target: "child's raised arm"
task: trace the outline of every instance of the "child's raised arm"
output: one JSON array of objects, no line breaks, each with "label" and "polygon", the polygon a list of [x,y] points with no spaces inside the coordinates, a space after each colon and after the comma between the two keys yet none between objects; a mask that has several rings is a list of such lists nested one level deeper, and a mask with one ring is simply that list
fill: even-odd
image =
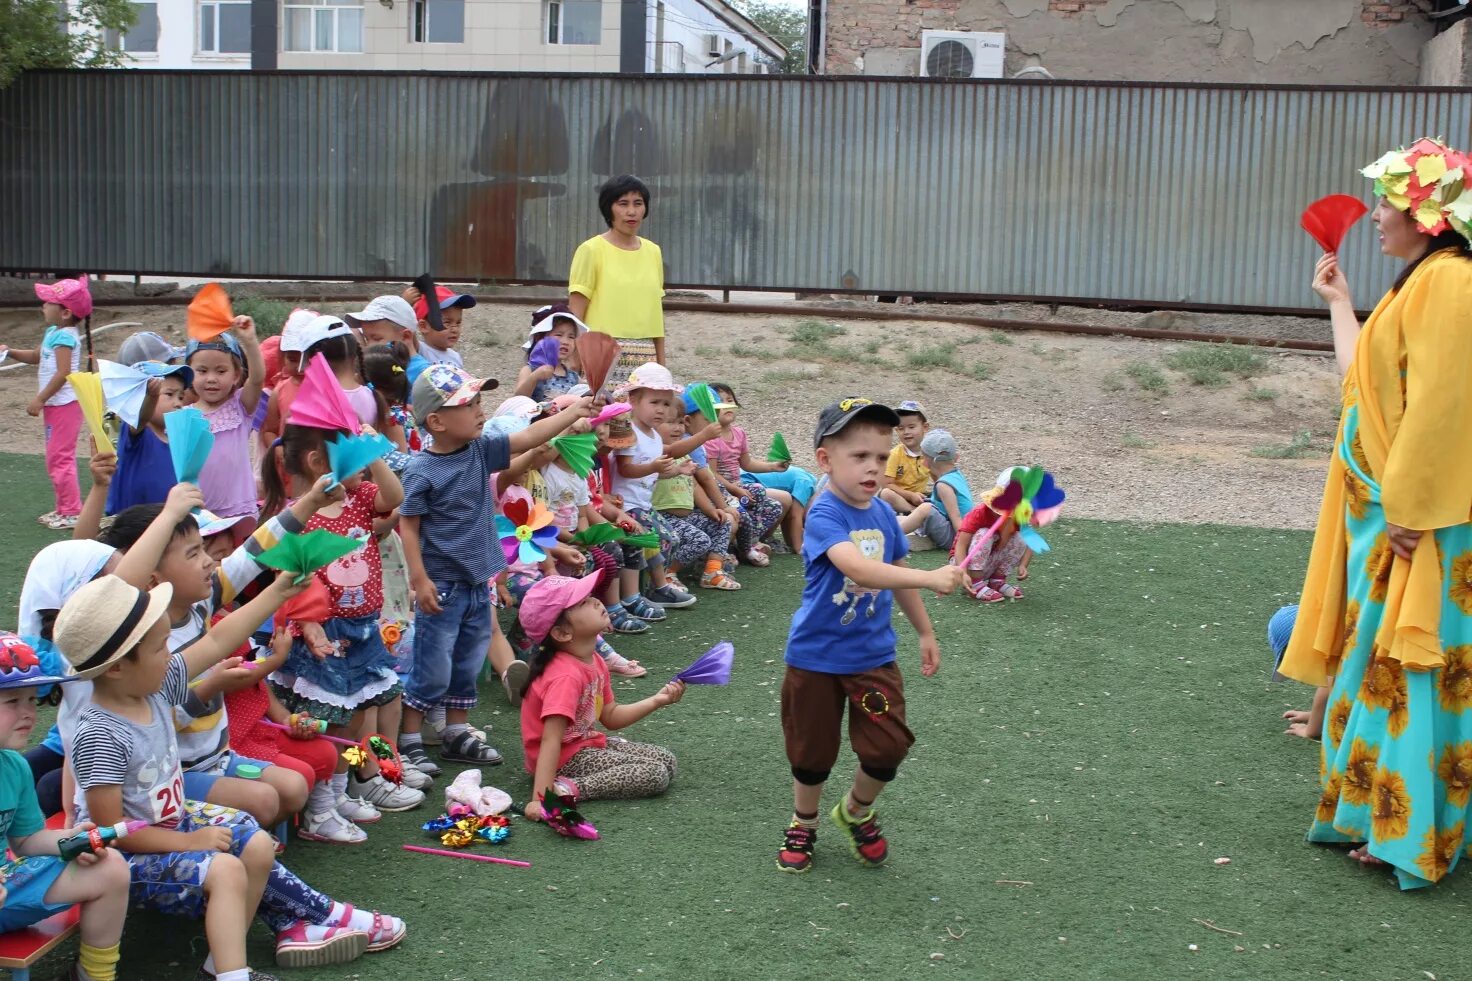
[{"label": "child's raised arm", "polygon": [[526,428],[507,437],[511,453],[520,453],[546,443],[581,419],[589,417],[593,414],[593,397],[584,395],[571,405],[555,414],[531,424]]},{"label": "child's raised arm", "polygon": [[253,599],[220,620],[198,640],[181,652],[188,670],[188,677],[192,679],[219,662],[229,657],[264,623],[270,620],[283,603],[306,588],[308,583],[296,584],[294,574],[282,572]]},{"label": "child's raised arm", "polygon": [[721,425],[717,422],[712,422],[698,431],[673,442],[665,440],[665,454],[672,457],[677,458],[689,455],[693,450],[711,440],[719,437],[721,433]]},{"label": "child's raised arm", "polygon": [[72,536],[76,540],[94,539],[99,533],[111,482],[117,467],[117,454],[98,452],[95,438],[89,437],[91,453],[88,464],[92,479],[92,485],[85,500]]},{"label": "child's raised arm", "polygon": [[375,514],[386,514],[391,512],[401,504],[404,498],[404,493],[402,485],[398,478],[388,466],[383,458],[379,458],[370,465],[369,471],[371,479],[378,489],[374,504]]},{"label": "child's raised arm", "polygon": [[260,400],[265,380],[265,363],[258,341],[253,320],[247,316],[237,316],[232,323],[231,328],[244,353],[247,367],[247,377],[241,392],[241,405],[247,417],[253,414]]},{"label": "child's raised arm", "polygon": [[195,484],[179,483],[171,489],[160,513],[125,554],[115,574],[136,588],[146,590],[174,534],[174,530],[194,509],[204,507],[204,501],[200,489]]}]

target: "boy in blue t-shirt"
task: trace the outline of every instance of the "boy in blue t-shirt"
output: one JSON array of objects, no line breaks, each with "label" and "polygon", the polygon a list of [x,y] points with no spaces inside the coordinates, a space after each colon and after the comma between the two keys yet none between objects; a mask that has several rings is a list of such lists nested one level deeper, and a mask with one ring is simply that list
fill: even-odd
[{"label": "boy in blue t-shirt", "polygon": [[402,726],[398,747],[405,760],[432,777],[441,771],[425,752],[421,730],[426,712],[442,704],[446,712],[441,759],[477,765],[499,765],[502,755],[472,733],[467,714],[477,703],[476,681],[494,634],[490,580],[506,566],[494,523],[495,507],[489,485],[492,475],[508,467],[512,456],[541,445],[592,413],[592,397],[582,397],[567,408],[509,435],[482,432],[486,420],[479,393],[497,387],[495,379],[475,379],[458,366],[432,362],[414,383],[410,397],[415,423],[434,438],[427,451],[414,454],[402,478],[405,497],[400,507],[400,535],[416,605],[413,664],[405,681]]},{"label": "boy in blue t-shirt", "polygon": [[84,853],[70,864],[59,857],[57,843],[92,825],[56,831],[46,831],[29,766],[16,750],[24,748],[37,719],[37,689],[79,679],[49,675],[32,648],[13,633],[0,632],[0,836],[18,858],[0,864],[0,933],[18,930],[81,903],[79,960],[67,977],[84,981],[115,981],[119,947],[128,902],[129,866],[120,854],[108,848],[100,854]]},{"label": "boy in blue t-shirt", "polygon": [[896,663],[896,637],[890,617],[895,599],[919,636],[922,676],[933,676],[939,669],[939,646],[918,590],[948,594],[965,581],[964,569],[951,565],[928,571],[907,568],[908,545],[892,507],[878,498],[898,416],[888,407],[860,398],[849,398],[822,409],[815,431],[816,461],[828,479],[827,492],[816,499],[808,513],[803,548],[806,578],[801,605],[793,618],[785,658],[787,666],[782,692],[782,719],[786,750],[794,779],[794,814],[776,863],[782,871],[800,873],[811,868],[822,790],[839,753],[845,703],[850,703],[849,738],[860,765],[847,796],[830,812],[835,825],[847,834],[852,851],[861,862],[876,867],[887,859],[887,844],[875,819],[873,801],[895,775],[914,737],[906,725],[902,679]]}]

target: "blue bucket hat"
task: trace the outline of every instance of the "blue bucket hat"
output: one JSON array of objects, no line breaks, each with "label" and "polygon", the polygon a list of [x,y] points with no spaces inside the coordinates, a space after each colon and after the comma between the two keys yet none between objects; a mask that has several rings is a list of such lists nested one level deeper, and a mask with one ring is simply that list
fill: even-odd
[{"label": "blue bucket hat", "polygon": [[185,364],[174,365],[155,360],[146,360],[129,365],[133,369],[154,378],[163,378],[172,375],[179,375],[186,389],[192,387],[194,374],[191,368]]}]

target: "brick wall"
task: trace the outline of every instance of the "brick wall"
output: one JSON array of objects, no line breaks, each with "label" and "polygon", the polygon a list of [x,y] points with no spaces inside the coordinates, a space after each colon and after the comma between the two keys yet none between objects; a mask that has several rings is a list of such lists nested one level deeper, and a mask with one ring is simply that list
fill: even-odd
[{"label": "brick wall", "polygon": [[1049,0],[1048,9],[1052,12],[1067,16],[1081,14],[1092,8],[1104,5],[1109,0]]},{"label": "brick wall", "polygon": [[1415,2],[1379,2],[1379,0],[1362,0],[1361,20],[1372,26],[1383,27],[1403,21],[1418,10]]}]

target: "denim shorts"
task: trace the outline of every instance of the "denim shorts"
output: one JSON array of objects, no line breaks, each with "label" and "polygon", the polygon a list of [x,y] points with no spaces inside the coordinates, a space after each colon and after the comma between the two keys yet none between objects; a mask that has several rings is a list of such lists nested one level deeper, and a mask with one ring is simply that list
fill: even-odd
[{"label": "denim shorts", "polygon": [[434,581],[442,612],[432,615],[421,609],[416,612],[413,664],[404,686],[404,704],[425,713],[439,704],[451,709],[471,709],[477,704],[477,678],[486,659],[493,634],[491,588],[486,582],[472,583],[449,581]]}]

